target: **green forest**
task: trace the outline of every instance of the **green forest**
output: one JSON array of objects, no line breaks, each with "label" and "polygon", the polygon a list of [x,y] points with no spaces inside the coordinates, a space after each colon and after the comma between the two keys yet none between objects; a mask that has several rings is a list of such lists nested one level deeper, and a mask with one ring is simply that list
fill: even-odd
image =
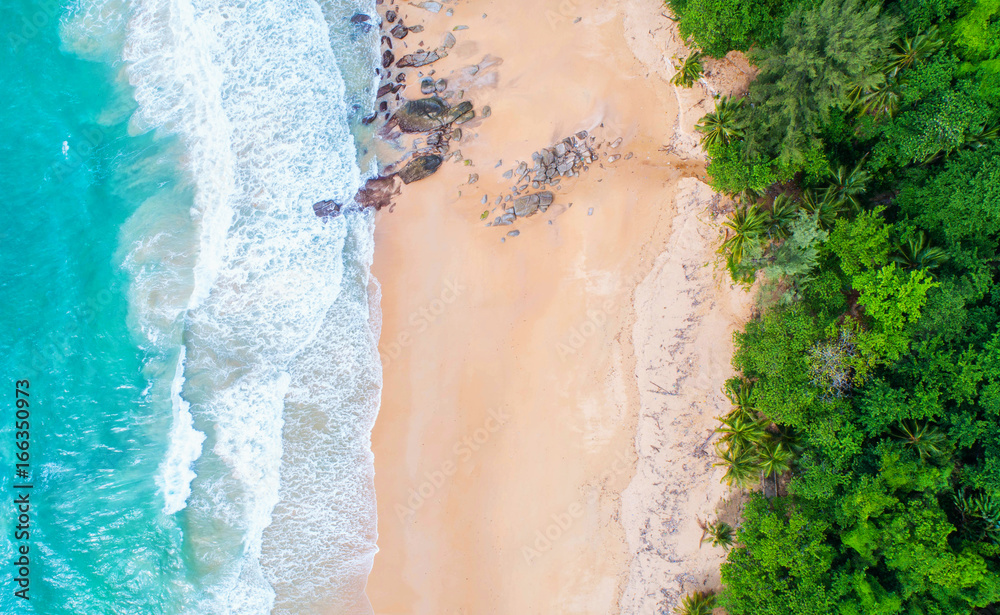
[{"label": "green forest", "polygon": [[752,492],[737,528],[718,522],[705,527],[715,544],[728,548],[719,595],[688,595],[680,612],[707,613],[714,604],[732,615],[964,615],[1000,612],[1000,138],[1000,0],[904,0],[882,4],[853,0],[670,0],[669,6],[698,58],[743,50],[760,72],[743,98],[721,98],[699,124],[711,185],[736,200],[720,251],[734,280],[758,289],[759,312],[737,335],[733,363],[739,375],[726,384],[733,410],[719,420],[718,455],[729,483]]}]

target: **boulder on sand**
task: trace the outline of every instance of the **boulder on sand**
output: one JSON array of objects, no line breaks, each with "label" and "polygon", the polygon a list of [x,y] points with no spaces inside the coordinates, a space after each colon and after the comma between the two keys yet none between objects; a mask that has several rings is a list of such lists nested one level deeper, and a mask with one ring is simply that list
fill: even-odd
[{"label": "boulder on sand", "polygon": [[441,165],[443,161],[442,157],[437,155],[425,155],[413,159],[401,170],[397,174],[404,184],[408,184],[425,178],[436,172]]},{"label": "boulder on sand", "polygon": [[553,201],[554,197],[553,193],[548,191],[522,196],[514,200],[513,206],[514,213],[519,217],[526,217],[534,214],[539,210],[544,212]]}]

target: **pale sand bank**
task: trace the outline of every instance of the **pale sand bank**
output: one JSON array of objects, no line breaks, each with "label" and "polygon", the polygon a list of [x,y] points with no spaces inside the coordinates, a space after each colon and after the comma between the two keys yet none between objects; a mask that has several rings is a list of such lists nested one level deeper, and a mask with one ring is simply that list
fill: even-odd
[{"label": "pale sand bank", "polygon": [[[463,126],[463,141],[453,144],[473,166],[449,161],[431,178],[405,187],[393,211],[379,213],[374,272],[382,283],[384,390],[380,415],[373,434],[379,514],[379,549],[367,590],[376,614],[454,614],[653,613],[658,602],[681,591],[681,568],[700,582],[710,577],[719,554],[698,547],[693,515],[706,515],[724,491],[710,460],[689,444],[706,439],[728,369],[730,332],[745,313],[745,299],[717,284],[710,266],[685,277],[685,268],[711,260],[715,235],[698,220],[712,200],[696,179],[704,168],[691,127],[708,106],[702,86],[679,92],[665,80],[673,73],[667,61],[678,43],[656,0],[632,0],[612,7],[596,2],[514,0],[506,2],[451,2],[452,17],[403,4],[398,10],[407,24],[424,23],[426,31],[405,38],[411,52],[421,39],[432,48],[456,25],[466,25],[450,55],[426,69],[446,78],[490,55],[503,60],[467,83],[466,98],[491,107],[492,116]],[[512,183],[500,175],[532,153],[583,129],[605,142],[623,137],[617,152],[634,157],[594,166],[583,176],[562,181],[551,209],[509,227],[487,228],[479,221],[484,193],[492,199]],[[647,392],[650,377],[679,382],[684,394],[675,401]],[[409,76],[406,97],[419,98],[419,77]],[[500,240],[512,228],[521,235]],[[691,356],[698,367],[682,367]],[[683,488],[684,500],[669,494]],[[481,178],[468,186],[470,172]]]}]

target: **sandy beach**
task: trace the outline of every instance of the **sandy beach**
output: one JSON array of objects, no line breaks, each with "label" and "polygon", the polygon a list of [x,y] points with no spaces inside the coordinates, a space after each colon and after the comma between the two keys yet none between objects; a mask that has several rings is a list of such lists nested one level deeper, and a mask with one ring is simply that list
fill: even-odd
[{"label": "sandy beach", "polygon": [[[699,545],[698,519],[710,518],[727,495],[714,462],[710,438],[715,417],[726,411],[721,385],[731,374],[732,331],[749,316],[749,298],[714,265],[718,231],[712,220],[726,205],[703,183],[704,163],[692,125],[712,104],[711,95],[745,88],[749,69],[739,57],[707,62],[706,81],[687,91],[670,85],[671,57],[687,55],[662,5],[655,0],[630,0],[611,7],[595,1],[513,0],[506,2],[446,2],[437,14],[412,4],[389,5],[407,25],[424,25],[424,31],[395,42],[397,55],[436,45],[451,32],[457,40],[448,57],[409,73],[402,96],[418,99],[421,74],[445,77],[480,109],[489,105],[491,114],[463,125],[460,152],[430,178],[404,187],[393,208],[378,213],[374,272],[382,286],[383,399],[373,437],[379,517],[379,549],[366,591],[376,615],[451,614],[654,613],[673,608],[679,594],[716,584],[722,551]],[[603,153],[584,174],[560,181],[549,210],[498,228],[479,220],[511,187],[503,175],[534,152],[586,130]]]}]

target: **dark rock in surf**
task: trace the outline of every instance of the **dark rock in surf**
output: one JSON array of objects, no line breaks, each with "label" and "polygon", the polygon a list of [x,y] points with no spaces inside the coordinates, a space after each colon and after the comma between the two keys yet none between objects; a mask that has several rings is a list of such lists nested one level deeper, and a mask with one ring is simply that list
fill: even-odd
[{"label": "dark rock in surf", "polygon": [[449,123],[449,108],[446,102],[437,96],[409,101],[394,113],[394,117],[401,131],[409,133],[418,132],[428,132]]},{"label": "dark rock in surf", "polygon": [[388,68],[392,63],[395,58],[394,54],[389,50],[385,50],[382,57],[382,64],[383,68]]},{"label": "dark rock in surf", "polygon": [[355,197],[355,201],[362,207],[372,207],[377,210],[390,205],[393,197],[399,193],[398,185],[394,176],[390,176],[373,178],[368,180],[364,186],[360,189]]}]

